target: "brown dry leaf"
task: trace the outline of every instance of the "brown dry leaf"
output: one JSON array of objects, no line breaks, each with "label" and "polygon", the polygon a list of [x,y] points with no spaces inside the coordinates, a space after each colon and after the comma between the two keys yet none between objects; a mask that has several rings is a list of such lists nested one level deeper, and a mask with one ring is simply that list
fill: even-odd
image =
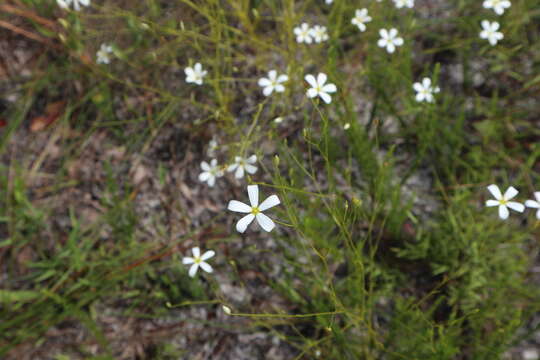
[{"label": "brown dry leaf", "polygon": [[63,112],[67,101],[58,101],[53,103],[48,104],[45,109],[45,115],[36,117],[31,120],[30,129],[33,132],[41,131],[57,120]]}]

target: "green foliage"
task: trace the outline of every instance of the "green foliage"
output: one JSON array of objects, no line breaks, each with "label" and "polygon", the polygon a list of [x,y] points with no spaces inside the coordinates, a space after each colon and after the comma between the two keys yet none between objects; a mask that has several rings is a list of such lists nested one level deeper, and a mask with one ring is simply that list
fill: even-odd
[{"label": "green foliage", "polygon": [[[536,120],[540,39],[537,29],[539,16],[535,0],[516,0],[500,19],[505,39],[495,47],[478,38],[480,20],[495,18],[493,13],[467,1],[450,1],[444,16],[394,8],[389,2],[335,0],[331,7],[318,0],[97,1],[79,13],[57,9],[50,1],[23,0],[38,15],[57,22],[59,33],[33,21],[30,26],[43,37],[58,40],[62,51],[45,55],[40,73],[24,83],[18,106],[9,110],[9,124],[0,135],[0,154],[5,160],[0,169],[0,272],[8,274],[0,289],[0,358],[23,344],[40,344],[50,328],[73,320],[85,327],[99,346],[102,358],[112,358],[111,342],[96,319],[100,306],[120,303],[125,318],[165,319],[175,307],[208,306],[224,301],[216,280],[191,279],[181,265],[180,254],[188,250],[183,242],[196,240],[221,249],[220,272],[243,284],[240,268],[271,274],[273,264],[224,255],[238,243],[245,253],[264,246],[249,239],[248,247],[219,216],[209,222],[223,234],[215,240],[177,205],[177,193],[162,193],[164,207],[186,227],[180,231],[171,223],[146,221],[137,214],[139,188],[126,164],[96,159],[103,168],[97,218],[88,222],[82,210],[68,203],[60,212],[41,200],[39,194],[59,195],[65,189],[85,185],[68,180],[69,164],[83,158],[84,144],[100,131],[129,154],[145,154],[162,140],[165,160],[157,159],[155,180],[162,189],[178,167],[197,166],[187,154],[199,153],[208,139],[217,134],[229,162],[237,155],[256,153],[262,159],[260,172],[249,180],[279,193],[282,204],[275,211],[280,230],[273,232],[281,265],[278,275],[264,277],[264,282],[286,304],[281,311],[249,305],[237,312],[249,323],[242,331],[263,327],[296,349],[296,359],[479,359],[499,359],[516,342],[518,331],[539,309],[540,292],[529,281],[527,272],[538,249],[537,228],[532,216],[513,214],[508,222],[498,220],[495,209],[483,207],[489,183],[520,188],[520,201],[538,188],[539,133]],[[20,161],[7,151],[31,111],[39,111],[42,99],[51,100],[66,99],[66,114],[46,131],[66,128],[77,134],[58,142],[63,151],[54,171],[55,187],[42,189],[35,185],[36,173],[31,161]],[[323,71],[338,88],[331,105],[305,98],[304,75]],[[292,29],[304,21],[328,26],[330,38],[325,44],[297,45]],[[263,98],[255,81],[273,67],[289,76],[286,93]],[[391,55],[377,46],[378,28],[398,28],[406,43]],[[442,89],[432,104],[415,102],[412,85],[427,76]],[[209,73],[202,88],[183,83],[183,68],[200,61]],[[162,339],[151,348],[155,359],[184,357],[185,351]],[[361,34],[350,22],[356,8],[367,7],[373,20]],[[97,65],[93,56],[103,42],[115,45],[111,65]],[[169,140],[161,136],[170,127],[180,134]],[[208,326],[225,327],[216,317]],[[285,119],[280,125],[272,122],[278,115]],[[65,225],[55,225],[57,217],[64,217]],[[70,356],[56,353],[57,360]]]}]

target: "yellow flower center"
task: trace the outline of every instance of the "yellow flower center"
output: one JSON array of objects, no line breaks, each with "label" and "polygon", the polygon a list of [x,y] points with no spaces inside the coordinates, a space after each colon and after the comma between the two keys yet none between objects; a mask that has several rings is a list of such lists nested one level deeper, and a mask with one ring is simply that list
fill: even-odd
[{"label": "yellow flower center", "polygon": [[194,263],[196,264],[200,264],[202,261],[200,257],[195,257],[194,259]]},{"label": "yellow flower center", "polygon": [[508,201],[504,199],[500,199],[502,200],[499,200],[500,205],[505,205],[509,202]]},{"label": "yellow flower center", "polygon": [[256,215],[260,213],[260,211],[258,207],[253,207],[251,213],[254,215]]}]

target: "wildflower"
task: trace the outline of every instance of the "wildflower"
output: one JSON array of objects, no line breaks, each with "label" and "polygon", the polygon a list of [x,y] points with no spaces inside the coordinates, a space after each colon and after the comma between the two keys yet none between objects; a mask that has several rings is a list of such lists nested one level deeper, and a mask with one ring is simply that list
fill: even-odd
[{"label": "wildflower", "polygon": [[413,89],[417,92],[416,97],[416,101],[420,102],[424,101],[429,102],[433,102],[434,98],[432,94],[440,92],[440,87],[432,87],[431,79],[426,77],[422,79],[422,83],[418,82],[413,84]]},{"label": "wildflower", "polygon": [[297,43],[304,43],[311,44],[313,40],[311,30],[308,24],[306,23],[302,23],[301,26],[294,28],[294,34],[296,35],[296,39]]},{"label": "wildflower", "polygon": [[258,185],[249,185],[247,188],[251,206],[236,200],[231,200],[228,205],[228,210],[247,214],[238,221],[236,225],[236,230],[241,233],[244,233],[251,222],[256,219],[258,223],[265,231],[269,232],[274,229],[275,225],[272,219],[262,213],[262,212],[279,204],[280,204],[280,200],[276,195],[272,195],[265,200],[259,205],[259,194]]},{"label": "wildflower", "polygon": [[516,202],[510,200],[514,198],[519,192],[513,187],[509,187],[503,196],[498,186],[494,184],[487,186],[488,191],[494,196],[495,200],[491,199],[486,201],[486,206],[490,207],[499,206],[499,217],[504,220],[508,218],[509,214],[509,208],[518,212],[523,212],[525,208],[523,204]]},{"label": "wildflower", "polygon": [[487,20],[483,20],[481,23],[483,29],[480,33],[480,38],[485,39],[487,39],[492,46],[496,45],[499,40],[503,39],[503,37],[504,37],[502,33],[497,31],[498,30],[500,26],[498,22],[491,22],[491,23]]},{"label": "wildflower", "polygon": [[248,158],[245,158],[238,156],[235,157],[235,163],[230,165],[227,169],[228,172],[232,172],[235,171],[235,178],[239,179],[243,177],[245,172],[252,174],[256,173],[257,167],[251,164],[256,163],[257,159],[256,155],[253,155]]},{"label": "wildflower", "polygon": [[364,8],[362,9],[357,9],[355,13],[355,16],[351,21],[352,24],[357,26],[359,30],[363,32],[364,31],[366,30],[366,27],[365,23],[369,22],[373,19],[368,15],[368,10]]},{"label": "wildflower", "polygon": [[511,6],[511,2],[507,0],[485,0],[483,3],[483,7],[487,9],[493,9],[497,15],[501,15],[504,13],[505,9],[510,7]]},{"label": "wildflower", "polygon": [[401,46],[404,42],[401,37],[397,37],[398,33],[397,29],[393,28],[389,30],[389,31],[385,29],[381,29],[379,32],[381,39],[379,39],[378,44],[379,47],[386,47],[387,53],[394,53],[396,46]]},{"label": "wildflower", "polygon": [[401,8],[405,7],[412,8],[414,7],[414,0],[394,0],[395,5],[397,8]]},{"label": "wildflower", "polygon": [[328,4],[332,4],[333,2],[333,0],[325,0],[325,3]]},{"label": "wildflower", "polygon": [[536,217],[540,220],[540,192],[535,192],[534,194],[535,200],[527,200],[524,205],[530,208],[534,208],[538,209],[536,213]]},{"label": "wildflower", "polygon": [[350,129],[350,123],[346,123],[343,127],[344,130],[346,130]]},{"label": "wildflower", "polygon": [[211,258],[215,255],[215,252],[211,250],[207,251],[201,256],[199,247],[194,247],[192,250],[193,257],[183,257],[182,263],[186,265],[192,264],[189,270],[189,276],[193,278],[196,274],[199,267],[201,267],[205,272],[212,273],[213,271],[212,267],[205,261]]},{"label": "wildflower", "polygon": [[232,311],[231,308],[225,305],[222,305],[222,309],[225,314],[230,315],[231,315]]},{"label": "wildflower", "polygon": [[314,41],[318,43],[328,40],[329,37],[327,32],[327,28],[324,26],[315,25],[310,31]]},{"label": "wildflower", "polygon": [[96,55],[97,59],[96,62],[99,64],[109,64],[110,62],[109,54],[112,53],[112,46],[106,44],[102,44],[100,48],[101,49],[97,51]]},{"label": "wildflower", "polygon": [[204,171],[200,173],[199,178],[200,182],[206,182],[211,187],[213,187],[215,183],[216,177],[220,177],[223,176],[223,172],[217,163],[217,159],[212,159],[209,165],[206,161],[201,161],[201,169]]},{"label": "wildflower", "polygon": [[57,0],[57,4],[61,7],[65,9],[69,8],[69,7],[72,3],[75,11],[79,11],[80,9],[80,5],[87,6],[91,5],[90,4],[90,0]]},{"label": "wildflower", "polygon": [[207,71],[202,69],[202,65],[200,63],[196,63],[193,68],[191,67],[187,67],[185,68],[186,80],[187,83],[194,83],[198,85],[202,85],[203,83],[203,77],[207,76]]},{"label": "wildflower", "polygon": [[276,124],[279,124],[283,122],[283,117],[279,116],[281,117],[277,117],[274,119],[274,123]]},{"label": "wildflower", "polygon": [[268,73],[268,78],[260,78],[258,82],[259,86],[263,87],[263,95],[267,96],[271,95],[273,91],[278,92],[285,92],[285,87],[281,83],[285,82],[289,79],[287,75],[277,75],[277,70],[270,70]]},{"label": "wildflower", "polygon": [[327,104],[331,103],[331,97],[329,94],[337,91],[336,87],[333,83],[326,84],[327,79],[327,75],[323,73],[319,73],[316,79],[312,74],[305,75],[305,79],[312,87],[308,89],[307,94],[308,98],[313,98],[318,96]]}]

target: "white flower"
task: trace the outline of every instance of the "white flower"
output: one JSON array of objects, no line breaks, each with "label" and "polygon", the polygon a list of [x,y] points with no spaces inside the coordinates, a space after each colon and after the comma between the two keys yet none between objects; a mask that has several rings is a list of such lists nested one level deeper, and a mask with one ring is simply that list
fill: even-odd
[{"label": "white flower", "polygon": [[263,95],[267,96],[271,95],[273,91],[278,92],[285,92],[285,87],[281,83],[288,81],[288,76],[283,74],[278,76],[276,70],[270,70],[268,73],[268,78],[260,78],[258,82],[259,86],[263,87]]},{"label": "white flower", "polygon": [[498,22],[490,22],[484,19],[481,23],[483,29],[480,33],[480,38],[485,39],[487,39],[491,45],[496,45],[499,40],[503,39],[503,37],[504,37],[502,33],[497,31],[498,30],[500,26]]},{"label": "white flower", "polygon": [[90,4],[90,0],[57,0],[57,4],[61,7],[66,9],[72,4],[75,11],[79,11],[80,9],[80,5],[87,6],[91,5]]},{"label": "white flower", "polygon": [[394,53],[396,46],[401,46],[404,42],[401,37],[397,37],[398,33],[397,29],[393,28],[389,30],[389,31],[385,29],[381,29],[379,32],[381,39],[379,39],[378,44],[379,47],[386,47],[387,53]]},{"label": "white flower", "polygon": [[525,208],[523,204],[516,202],[510,200],[514,198],[518,193],[518,192],[514,187],[510,186],[502,196],[500,189],[496,184],[491,184],[487,188],[496,200],[491,199],[486,201],[486,206],[490,207],[499,206],[499,217],[504,220],[508,218],[509,214],[509,208],[518,212],[523,212]]},{"label": "white flower", "polygon": [[274,229],[275,223],[267,216],[262,213],[262,212],[281,203],[277,195],[272,195],[265,200],[259,205],[259,194],[258,185],[249,185],[247,188],[251,206],[236,200],[231,200],[228,205],[228,210],[236,212],[245,213],[249,214],[239,220],[236,225],[236,230],[241,233],[244,233],[251,222],[256,219],[258,223],[265,231],[269,232]]},{"label": "white flower", "polygon": [[217,159],[212,159],[209,165],[206,161],[201,161],[201,169],[204,171],[200,173],[199,178],[200,182],[206,182],[211,187],[213,187],[215,183],[216,177],[220,177],[223,176],[223,172],[217,163]]},{"label": "white flower", "polygon": [[227,171],[231,172],[235,171],[235,178],[239,179],[244,176],[244,171],[250,174],[256,173],[257,167],[251,164],[256,163],[257,159],[256,155],[253,155],[248,158],[243,158],[239,156],[235,156],[235,163],[230,165],[227,169]]},{"label": "white flower", "polygon": [[193,68],[191,67],[187,67],[185,68],[186,80],[187,83],[194,83],[198,85],[202,85],[203,83],[203,77],[207,76],[207,71],[202,69],[202,65],[200,63],[196,63]]},{"label": "white flower", "polygon": [[208,263],[204,262],[209,259],[215,255],[215,252],[211,250],[207,251],[201,256],[199,247],[195,247],[192,249],[193,257],[184,257],[182,261],[186,265],[192,264],[189,270],[189,276],[193,278],[196,274],[199,267],[201,267],[205,272],[212,273],[213,271],[212,267]]},{"label": "white flower", "polygon": [[395,5],[397,8],[401,8],[405,7],[412,8],[414,7],[414,0],[394,0]]},{"label": "white flower", "polygon": [[343,127],[344,130],[346,130],[350,129],[350,123],[346,123]]},{"label": "white flower", "polygon": [[540,220],[540,192],[535,192],[534,194],[535,200],[526,200],[525,205],[525,206],[538,209],[536,213],[536,217]]},{"label": "white flower", "polygon": [[325,3],[328,4],[332,4],[333,2],[333,0],[325,0]]},{"label": "white flower", "polygon": [[511,6],[511,2],[507,0],[485,0],[483,3],[483,7],[487,9],[492,9],[494,10],[496,14],[501,15],[504,13],[505,9],[510,7]]},{"label": "white flower", "polygon": [[112,53],[112,46],[106,44],[102,44],[100,48],[101,49],[97,51],[96,55],[97,59],[96,62],[99,64],[109,64],[110,61],[109,54]]},{"label": "white flower", "polygon": [[429,102],[433,102],[434,98],[432,94],[440,92],[440,87],[432,87],[431,79],[426,77],[422,79],[422,83],[418,82],[413,84],[413,89],[417,92],[416,97],[416,101],[420,102],[424,101]]},{"label": "white flower", "polygon": [[355,13],[355,16],[351,21],[352,24],[357,26],[359,30],[363,32],[364,31],[366,30],[366,27],[365,23],[369,22],[373,19],[368,15],[368,10],[364,8],[362,9],[357,9]]},{"label": "white flower", "polygon": [[294,29],[294,33],[296,36],[296,41],[299,43],[304,43],[311,44],[313,40],[312,37],[311,30],[308,24],[306,23],[302,23],[301,25],[295,28]]},{"label": "white flower", "polygon": [[316,79],[312,74],[305,75],[305,80],[312,86],[307,91],[307,95],[310,99],[318,96],[327,104],[331,103],[331,97],[328,93],[333,93],[337,91],[337,87],[332,83],[326,84],[327,79],[327,75],[323,73],[319,73]]},{"label": "white flower", "polygon": [[314,41],[318,43],[328,40],[329,37],[327,32],[327,28],[324,26],[315,25],[310,31]]}]

